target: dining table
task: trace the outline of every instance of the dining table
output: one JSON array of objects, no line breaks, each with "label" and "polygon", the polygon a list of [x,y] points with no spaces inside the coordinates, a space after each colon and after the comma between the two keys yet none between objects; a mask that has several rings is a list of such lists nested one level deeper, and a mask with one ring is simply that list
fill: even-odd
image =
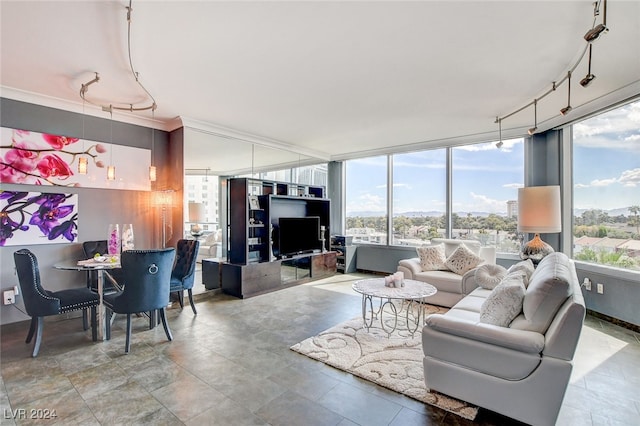
[{"label": "dining table", "polygon": [[97,271],[97,288],[100,300],[97,310],[97,336],[99,340],[105,340],[106,336],[105,329],[106,314],[103,300],[105,279],[109,279],[118,288],[117,282],[108,274],[109,270],[117,269],[121,268],[120,260],[119,256],[114,256],[101,259],[74,260],[62,261],[57,263],[52,266],[56,269],[61,270],[84,271]]}]

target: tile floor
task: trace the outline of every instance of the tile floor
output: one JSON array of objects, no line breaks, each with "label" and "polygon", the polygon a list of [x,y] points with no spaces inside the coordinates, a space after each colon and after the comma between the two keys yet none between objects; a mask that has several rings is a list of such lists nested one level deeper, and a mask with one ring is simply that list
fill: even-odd
[{"label": "tile floor", "polygon": [[[198,315],[194,316],[188,307],[182,312],[177,306],[167,310],[174,341],[168,343],[161,326],[149,331],[146,318],[135,319],[131,354],[124,355],[124,318],[116,318],[111,341],[92,343],[89,332],[82,332],[81,320],[75,318],[46,322],[40,354],[35,360],[30,357],[31,345],[24,344],[29,322],[9,324],[1,327],[0,407],[2,412],[1,424],[32,424],[131,425],[135,424],[238,425],[506,425],[518,423],[482,409],[474,423],[380,387],[290,351],[289,346],[360,313],[360,297],[351,290],[351,282],[362,274],[342,275],[244,300],[237,299],[217,292],[207,292],[199,285]],[[557,425],[637,425],[640,417],[640,337],[631,331],[588,316],[575,359],[574,372]],[[11,413],[20,410],[55,410],[55,421],[11,420]]]}]

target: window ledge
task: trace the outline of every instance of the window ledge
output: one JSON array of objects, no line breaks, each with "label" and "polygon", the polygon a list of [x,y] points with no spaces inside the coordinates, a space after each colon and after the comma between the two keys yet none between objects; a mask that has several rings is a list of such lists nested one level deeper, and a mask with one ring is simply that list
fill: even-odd
[{"label": "window ledge", "polygon": [[575,260],[574,260],[577,269],[588,272],[597,273],[621,279],[633,281],[640,281],[640,271],[630,270],[604,265],[596,264]]}]

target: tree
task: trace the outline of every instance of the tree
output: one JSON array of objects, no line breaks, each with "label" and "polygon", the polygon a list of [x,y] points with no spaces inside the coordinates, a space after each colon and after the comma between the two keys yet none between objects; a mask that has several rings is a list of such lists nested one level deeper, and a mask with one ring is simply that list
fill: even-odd
[{"label": "tree", "polygon": [[634,226],[636,229],[636,234],[640,234],[640,206],[636,205],[632,206],[627,209],[634,215],[631,217],[629,217],[628,222],[627,222],[629,226]]}]

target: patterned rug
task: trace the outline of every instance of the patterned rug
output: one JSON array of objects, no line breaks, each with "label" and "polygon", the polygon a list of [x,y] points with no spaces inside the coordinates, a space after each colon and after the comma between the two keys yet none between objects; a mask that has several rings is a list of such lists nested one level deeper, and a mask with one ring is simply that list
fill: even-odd
[{"label": "patterned rug", "polygon": [[[314,359],[420,401],[440,408],[470,420],[475,419],[478,411],[477,407],[436,392],[427,391],[424,380],[423,361],[420,327],[413,337],[407,331],[403,320],[399,318],[398,329],[389,336],[381,327],[379,319],[374,320],[373,327],[368,331],[363,326],[362,318],[358,317],[331,328],[292,346],[290,349]],[[446,308],[427,305],[427,314],[441,312],[446,312]],[[390,319],[385,315],[385,324],[391,324]]]}]

